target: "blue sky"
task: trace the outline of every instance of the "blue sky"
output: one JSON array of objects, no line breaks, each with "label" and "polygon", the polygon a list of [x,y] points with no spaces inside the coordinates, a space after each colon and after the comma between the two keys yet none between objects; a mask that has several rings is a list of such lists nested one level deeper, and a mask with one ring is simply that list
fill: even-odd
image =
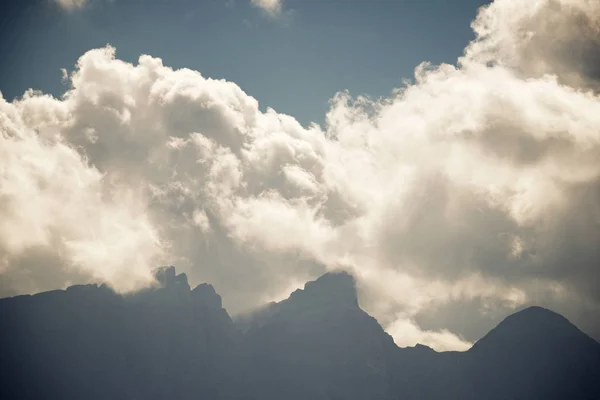
[{"label": "blue sky", "polygon": [[200,71],[205,76],[233,81],[260,102],[261,108],[272,107],[280,112],[292,115],[302,123],[323,122],[329,101],[337,91],[349,90],[352,95],[365,94],[376,97],[389,95],[392,89],[401,86],[403,78],[412,78],[414,66],[424,61],[453,63],[473,36],[470,23],[485,0],[423,0],[286,0],[282,17],[272,18],[246,0],[95,0],[80,10],[66,11],[50,0],[24,0],[2,6],[0,52],[4,59],[0,71],[0,89],[7,100],[19,96],[29,87],[58,95],[66,89],[61,80],[61,68],[72,70],[77,59],[86,51],[109,43],[116,47],[118,58],[134,62],[143,53],[162,58],[165,64],[175,68],[186,67]]}]

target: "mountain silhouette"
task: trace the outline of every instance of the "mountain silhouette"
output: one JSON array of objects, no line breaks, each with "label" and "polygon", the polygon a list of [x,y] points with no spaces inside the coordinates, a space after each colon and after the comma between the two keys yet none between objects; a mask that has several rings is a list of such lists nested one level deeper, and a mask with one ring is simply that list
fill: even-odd
[{"label": "mountain silhouette", "polygon": [[118,295],[105,285],[80,285],[39,294],[0,299],[1,399],[209,399],[253,400],[428,399],[600,399],[600,344],[586,335],[559,314],[539,307],[530,307],[508,317],[466,352],[437,352],[425,346],[399,348],[373,317],[359,307],[354,278],[345,272],[327,273],[279,303],[272,303],[255,312],[233,321],[222,306],[221,298],[210,284],[202,284],[191,290],[185,274],[177,274],[172,266],[155,270],[157,286],[129,295]]},{"label": "mountain silhouette", "polygon": [[248,372],[246,384],[254,399],[361,399],[370,398],[385,399],[392,398],[390,367],[396,345],[391,338],[372,317],[359,308],[354,279],[346,273],[329,273],[315,281],[307,283],[304,289],[295,291],[288,299],[272,305],[261,313],[244,335],[245,363]]},{"label": "mountain silhouette", "polygon": [[225,389],[237,337],[237,332],[230,317],[221,306],[221,299],[210,285],[201,285],[190,291],[185,274],[175,275],[175,268],[161,268],[155,273],[160,286],[127,296],[117,295],[106,286],[88,285],[71,287],[64,291],[55,291],[0,300],[2,368],[3,383],[0,387],[0,399],[183,399],[218,398]]}]

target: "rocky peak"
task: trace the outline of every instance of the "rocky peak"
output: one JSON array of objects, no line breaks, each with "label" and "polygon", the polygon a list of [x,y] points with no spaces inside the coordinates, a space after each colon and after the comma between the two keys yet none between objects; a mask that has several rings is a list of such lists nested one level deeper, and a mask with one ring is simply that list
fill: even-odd
[{"label": "rocky peak", "polygon": [[342,304],[354,306],[358,306],[358,302],[356,286],[356,282],[353,276],[346,272],[342,271],[337,271],[324,274],[316,280],[306,283],[304,289],[295,291],[290,297],[290,300],[299,298],[310,299],[311,302],[329,304]]},{"label": "rocky peak", "polygon": [[155,278],[160,285],[160,287],[167,288],[176,288],[180,287],[189,290],[190,288],[188,282],[187,276],[185,273],[177,274],[174,266],[165,266],[155,269],[153,272]]},{"label": "rocky peak", "polygon": [[195,287],[192,291],[192,297],[195,303],[203,305],[204,307],[217,308],[219,309],[222,308],[222,300],[221,295],[217,294],[213,286],[207,283],[203,283]]}]

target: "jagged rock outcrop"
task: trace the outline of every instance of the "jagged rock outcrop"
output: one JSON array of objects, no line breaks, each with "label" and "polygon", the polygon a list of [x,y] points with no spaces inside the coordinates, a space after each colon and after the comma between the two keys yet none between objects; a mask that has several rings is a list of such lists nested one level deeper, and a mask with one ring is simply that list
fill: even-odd
[{"label": "jagged rock outcrop", "polygon": [[364,399],[473,399],[600,399],[600,344],[587,336],[559,314],[537,307],[531,307],[508,317],[467,352],[436,352],[425,346],[398,348],[376,320],[360,309],[353,277],[343,272],[326,274],[292,294],[287,300],[272,304],[234,323],[222,306],[221,298],[210,284],[202,284],[191,290],[185,274],[177,274],[173,266],[156,269],[156,287],[125,296],[118,295],[105,285],[80,285],[61,290],[0,300],[1,399],[225,399],[229,400]]}]

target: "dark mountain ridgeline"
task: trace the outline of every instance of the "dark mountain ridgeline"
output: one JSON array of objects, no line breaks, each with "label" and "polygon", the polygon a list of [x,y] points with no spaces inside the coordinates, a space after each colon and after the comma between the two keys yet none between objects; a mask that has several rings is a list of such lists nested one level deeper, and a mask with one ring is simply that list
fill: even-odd
[{"label": "dark mountain ridgeline", "polygon": [[175,275],[175,268],[164,268],[156,273],[161,288],[147,290],[128,296],[117,295],[105,286],[88,285],[71,287],[64,291],[53,291],[31,296],[22,296],[0,300],[2,372],[3,383],[0,387],[0,399],[24,399],[28,398],[51,399],[179,399],[216,398],[227,388],[235,347],[239,336],[227,312],[221,308],[221,299],[210,285],[201,285],[190,291],[185,274]]},{"label": "dark mountain ridgeline", "polygon": [[510,316],[466,352],[436,352],[425,346],[399,348],[377,322],[359,307],[354,279],[346,273],[329,273],[297,290],[286,300],[272,304],[234,323],[222,306],[220,297],[211,285],[203,284],[191,289],[184,274],[177,275],[173,266],[156,270],[159,287],[124,296],[116,294],[105,285],[78,285],[67,289],[0,300],[1,370],[0,399],[230,399],[235,400],[446,399],[600,399],[600,344],[583,333],[562,316],[542,308],[532,307]]}]

